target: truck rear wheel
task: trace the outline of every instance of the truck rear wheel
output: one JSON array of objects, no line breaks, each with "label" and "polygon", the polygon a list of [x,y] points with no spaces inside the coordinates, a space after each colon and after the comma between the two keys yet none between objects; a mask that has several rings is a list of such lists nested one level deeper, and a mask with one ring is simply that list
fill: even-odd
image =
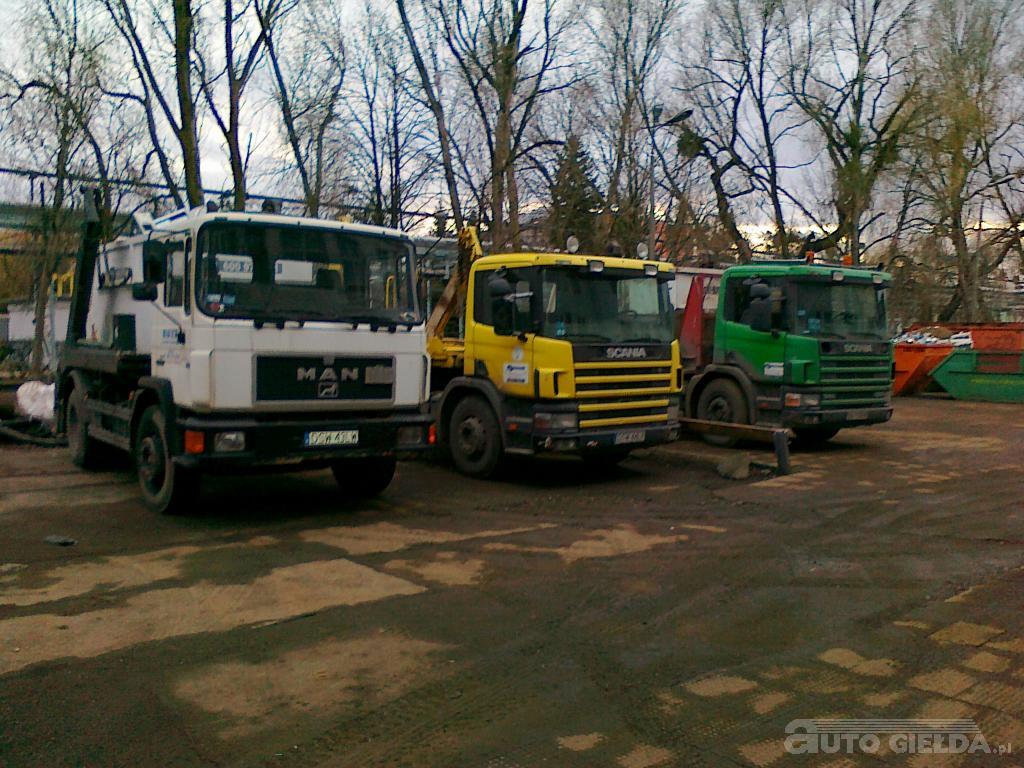
[{"label": "truck rear wheel", "polygon": [[396,470],[396,461],[394,457],[372,457],[347,459],[334,462],[331,466],[332,471],[341,491],[346,495],[358,498],[367,498],[375,496],[382,492],[390,485]]},{"label": "truck rear wheel", "polygon": [[[749,421],[746,399],[740,387],[734,382],[728,379],[720,378],[709,383],[701,392],[698,402],[697,417],[703,420],[746,425]],[[722,435],[703,434],[703,439],[709,444],[721,447],[730,447],[736,444],[738,438]]]},{"label": "truck rear wheel", "polygon": [[94,438],[88,435],[85,399],[80,388],[76,387],[72,390],[66,405],[65,418],[67,437],[71,460],[76,466],[88,470],[98,469],[103,465],[106,454],[106,447]]},{"label": "truck rear wheel", "polygon": [[199,488],[199,471],[178,466],[172,461],[167,436],[167,427],[163,413],[155,405],[145,409],[140,419],[134,441],[134,456],[137,475],[144,502],[150,510],[164,514],[181,514],[192,510],[195,503]]},{"label": "truck rear wheel", "polygon": [[494,474],[499,465],[503,451],[498,420],[489,404],[480,397],[470,396],[460,401],[454,408],[447,430],[447,438],[452,459],[456,467],[461,473],[478,478],[487,478]]}]

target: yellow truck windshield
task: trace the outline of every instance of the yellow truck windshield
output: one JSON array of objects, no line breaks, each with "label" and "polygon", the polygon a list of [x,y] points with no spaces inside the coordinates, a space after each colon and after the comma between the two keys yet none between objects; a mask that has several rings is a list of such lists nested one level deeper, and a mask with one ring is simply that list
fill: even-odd
[{"label": "yellow truck windshield", "polygon": [[666,343],[673,340],[673,311],[670,300],[669,281],[645,275],[641,270],[609,270],[598,273],[585,272],[577,268],[550,268],[542,270],[542,294],[541,298],[542,336],[579,342],[650,343]]}]

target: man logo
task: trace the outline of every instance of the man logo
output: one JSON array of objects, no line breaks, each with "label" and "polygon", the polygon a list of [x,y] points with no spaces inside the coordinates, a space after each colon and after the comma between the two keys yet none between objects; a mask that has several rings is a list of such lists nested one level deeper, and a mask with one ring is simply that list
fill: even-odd
[{"label": "man logo", "polygon": [[631,360],[646,359],[647,355],[646,349],[642,347],[608,347],[606,350],[606,357],[609,359],[626,359]]},{"label": "man logo", "polygon": [[320,381],[318,387],[318,399],[328,399],[337,398],[339,394],[338,384],[337,381]]},{"label": "man logo", "polygon": [[297,370],[297,382],[308,381],[316,381],[316,371],[315,367],[305,368],[299,367]]}]

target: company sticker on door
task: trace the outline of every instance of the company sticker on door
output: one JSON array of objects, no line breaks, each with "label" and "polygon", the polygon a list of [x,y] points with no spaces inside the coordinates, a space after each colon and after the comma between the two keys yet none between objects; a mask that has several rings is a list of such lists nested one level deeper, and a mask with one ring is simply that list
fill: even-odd
[{"label": "company sticker on door", "polygon": [[765,376],[772,377],[780,377],[784,376],[785,366],[784,362],[766,362],[763,367],[763,372]]},{"label": "company sticker on door", "polygon": [[506,363],[503,367],[503,382],[507,384],[527,384],[529,381],[529,366],[521,363]]}]

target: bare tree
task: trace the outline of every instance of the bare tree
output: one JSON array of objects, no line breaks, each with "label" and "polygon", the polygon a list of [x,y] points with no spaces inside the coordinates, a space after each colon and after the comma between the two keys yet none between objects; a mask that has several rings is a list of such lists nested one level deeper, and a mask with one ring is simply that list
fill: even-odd
[{"label": "bare tree", "polygon": [[968,322],[983,319],[986,314],[982,290],[983,282],[1011,252],[1021,253],[1020,228],[1024,215],[1024,155],[1021,148],[1024,137],[1024,103],[1019,92],[1021,54],[1020,19],[1024,4],[1016,0],[938,0],[926,30],[928,44],[922,53],[920,64],[924,86],[922,95],[929,117],[918,133],[918,161],[914,176],[931,212],[931,226],[951,247],[957,282],[953,296],[939,314],[942,319],[950,319],[958,309]]},{"label": "bare tree", "polygon": [[[255,0],[254,7],[263,35],[285,136],[301,181],[303,197],[307,212],[313,216],[319,215],[331,172],[340,163],[334,155],[341,150],[329,141],[339,119],[343,87],[346,75],[346,46],[342,32],[343,22],[335,4],[318,0],[312,2]],[[302,35],[286,33],[301,28]]]},{"label": "bare tree", "polygon": [[438,138],[441,159],[452,216],[457,230],[464,228],[464,219],[459,195],[454,156],[452,149],[450,133],[443,104],[439,98],[437,88],[424,58],[404,0],[395,0],[405,37],[418,74],[425,99],[433,115]]},{"label": "bare tree", "polygon": [[351,143],[354,168],[362,168],[370,218],[375,223],[399,227],[405,223],[403,211],[414,207],[432,178],[436,159],[436,144],[430,125],[430,114],[419,94],[419,84],[407,47],[399,42],[401,34],[378,9],[368,6],[361,37],[355,48],[353,84],[346,102],[354,139]]},{"label": "bare tree", "polygon": [[[195,15],[191,0],[174,0],[170,19],[163,18],[155,5],[140,10],[134,0],[98,0],[107,13],[123,41],[134,69],[136,90],[115,89],[110,94],[139,105],[144,113],[149,137],[163,177],[176,204],[200,205],[203,200],[197,113],[193,80],[195,37]],[[173,91],[160,75],[161,52],[160,35],[150,33],[150,26],[158,28],[171,46],[174,78]],[[185,187],[184,201],[179,190],[179,176],[164,146],[162,129],[164,124],[171,130],[177,143]]]},{"label": "bare tree", "polygon": [[[248,156],[243,156],[240,134],[244,92],[257,68],[263,52],[265,36],[262,20],[279,16],[279,6],[283,0],[266,0],[262,7],[254,0],[244,0],[239,7],[231,0],[222,0],[221,17],[222,45],[214,44],[211,48],[223,50],[222,66],[211,72],[211,61],[214,57],[209,52],[197,47],[195,58],[199,84],[208,108],[224,138],[232,180],[233,206],[235,210],[244,210],[246,201],[246,176]],[[254,26],[248,16],[255,3],[260,10],[260,23]],[[226,108],[219,103],[217,91],[221,82]],[[176,43],[176,51],[181,49]]]},{"label": "bare tree", "polygon": [[556,78],[558,44],[565,22],[557,18],[554,0],[543,0],[538,14],[528,14],[528,1],[483,0],[470,4],[448,0],[433,0],[431,9],[443,30],[445,42],[457,65],[463,87],[471,97],[488,156],[492,248],[497,250],[520,247],[519,215],[520,207],[517,162],[532,147],[525,145],[540,99],[567,86],[567,80]]},{"label": "bare tree", "polygon": [[636,242],[642,239],[646,204],[628,192],[644,186],[650,164],[641,162],[651,144],[650,113],[656,99],[653,82],[683,6],[682,0],[599,0],[593,4],[588,20],[588,27],[597,65],[593,74],[590,93],[596,100],[598,157],[603,160],[605,181],[601,222],[601,239],[615,238],[620,241]]},{"label": "bare tree", "polygon": [[33,313],[35,327],[29,368],[36,376],[42,372],[44,363],[44,332],[49,291],[53,274],[70,249],[69,202],[72,191],[72,178],[87,144],[89,118],[101,96],[96,85],[101,58],[102,38],[82,20],[77,0],[44,0],[26,15],[24,23],[25,42],[29,53],[24,63],[25,79],[19,79],[13,72],[0,73],[13,98],[8,111],[8,134],[28,151],[32,161],[52,168],[52,181],[39,185],[39,215],[28,247],[32,257]]},{"label": "bare tree", "polygon": [[830,233],[807,244],[808,249],[818,251],[842,245],[855,264],[861,262],[862,232],[870,222],[873,195],[880,177],[894,165],[920,114],[917,86],[912,65],[916,44],[913,36],[918,0],[803,0],[787,12],[788,82],[790,94],[816,131],[830,165],[836,224]]}]

